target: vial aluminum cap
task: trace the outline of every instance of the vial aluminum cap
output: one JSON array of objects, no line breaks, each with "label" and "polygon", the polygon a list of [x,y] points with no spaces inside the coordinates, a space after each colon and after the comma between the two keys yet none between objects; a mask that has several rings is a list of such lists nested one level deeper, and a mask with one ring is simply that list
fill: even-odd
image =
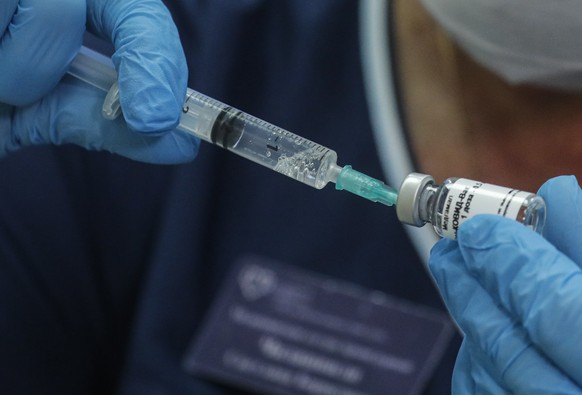
[{"label": "vial aluminum cap", "polygon": [[419,207],[421,194],[427,184],[434,183],[434,179],[432,176],[420,173],[411,173],[405,178],[400,187],[396,207],[397,217],[401,222],[419,227],[423,226],[426,223],[420,218]]}]

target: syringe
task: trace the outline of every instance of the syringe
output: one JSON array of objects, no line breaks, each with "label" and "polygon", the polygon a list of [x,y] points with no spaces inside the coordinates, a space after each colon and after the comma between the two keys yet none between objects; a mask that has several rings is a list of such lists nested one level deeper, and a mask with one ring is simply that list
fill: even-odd
[{"label": "syringe", "polygon": [[[396,203],[398,193],[395,189],[376,179],[355,170],[349,165],[343,167],[337,166],[337,153],[330,149],[271,124],[188,88],[179,125],[177,129],[194,135],[206,141],[220,146],[245,158],[318,189],[322,188],[330,182],[335,183],[337,190],[345,190],[369,200],[391,206]],[[103,116],[109,119],[114,119],[121,114],[118,91],[115,72],[113,68],[96,60],[95,55],[85,50],[78,54],[71,67],[69,74],[108,93],[103,103]]]}]

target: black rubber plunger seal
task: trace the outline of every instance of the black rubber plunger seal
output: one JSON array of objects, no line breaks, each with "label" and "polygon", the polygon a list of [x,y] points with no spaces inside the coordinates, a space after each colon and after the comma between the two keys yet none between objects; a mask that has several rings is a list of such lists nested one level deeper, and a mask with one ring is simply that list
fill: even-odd
[{"label": "black rubber plunger seal", "polygon": [[239,140],[243,132],[245,124],[244,120],[241,116],[243,113],[231,107],[227,107],[220,112],[211,130],[211,141],[215,144],[225,148],[233,147]]}]

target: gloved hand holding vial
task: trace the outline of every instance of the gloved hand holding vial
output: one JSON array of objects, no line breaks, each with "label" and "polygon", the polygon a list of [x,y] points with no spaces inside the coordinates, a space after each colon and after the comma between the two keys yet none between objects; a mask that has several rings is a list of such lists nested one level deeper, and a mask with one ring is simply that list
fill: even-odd
[{"label": "gloved hand holding vial", "polygon": [[502,394],[506,393],[525,394],[542,393],[579,394],[582,390],[582,302],[582,251],[580,247],[582,192],[575,177],[558,177],[545,183],[539,192],[548,205],[548,218],[543,237],[525,229],[514,222],[495,216],[480,216],[469,221],[459,232],[458,242],[444,239],[433,248],[429,265],[450,312],[464,334],[463,344],[459,353],[453,377],[453,393],[463,394],[478,393]]}]

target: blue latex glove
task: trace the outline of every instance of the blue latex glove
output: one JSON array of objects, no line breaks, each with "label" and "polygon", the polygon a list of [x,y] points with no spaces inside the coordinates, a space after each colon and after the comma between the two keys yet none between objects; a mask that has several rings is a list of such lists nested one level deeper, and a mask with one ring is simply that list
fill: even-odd
[{"label": "blue latex glove", "polygon": [[[155,163],[176,163],[194,159],[200,141],[193,136],[173,131],[178,123],[186,90],[187,68],[177,30],[167,9],[160,0],[3,0],[0,4],[0,30],[2,34],[0,49],[0,156],[30,144],[60,144],[73,143],[89,149],[110,151],[137,160]],[[81,46],[85,28],[96,35],[113,42],[115,49],[113,61],[117,70],[120,89],[120,98],[125,120],[107,121],[100,116],[104,93],[69,79],[61,79]]]},{"label": "blue latex glove", "polygon": [[517,222],[496,216],[478,216],[464,223],[459,229],[458,242],[441,239],[433,249],[429,264],[449,310],[463,332],[464,337],[453,375],[453,393],[460,394],[578,394],[582,393],[582,258],[582,193],[574,177],[559,177],[545,183],[538,193],[546,200],[548,217],[544,233],[545,239]]}]

